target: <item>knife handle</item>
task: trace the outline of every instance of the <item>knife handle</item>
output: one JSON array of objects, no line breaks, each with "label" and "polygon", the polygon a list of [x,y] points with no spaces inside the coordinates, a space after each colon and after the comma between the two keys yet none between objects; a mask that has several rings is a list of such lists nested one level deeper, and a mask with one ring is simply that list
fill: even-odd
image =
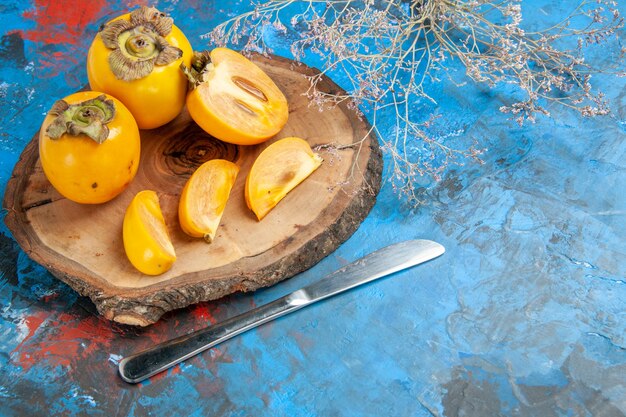
[{"label": "knife handle", "polygon": [[279,317],[316,302],[377,279],[428,261],[441,255],[446,251],[443,246],[433,241],[417,239],[401,242],[385,247],[367,255],[307,286],[274,301],[227,320],[223,322],[161,344],[147,350],[123,359],[119,364],[119,372],[123,380],[130,383],[137,383],[203,351],[212,347],[225,340]]},{"label": "knife handle", "polygon": [[123,380],[130,383],[136,383],[165,370],[197,354],[235,336],[253,328],[308,305],[311,300],[305,290],[301,289],[269,303],[228,319],[220,323],[192,333],[168,341],[141,352],[125,358],[119,362],[119,373]]}]

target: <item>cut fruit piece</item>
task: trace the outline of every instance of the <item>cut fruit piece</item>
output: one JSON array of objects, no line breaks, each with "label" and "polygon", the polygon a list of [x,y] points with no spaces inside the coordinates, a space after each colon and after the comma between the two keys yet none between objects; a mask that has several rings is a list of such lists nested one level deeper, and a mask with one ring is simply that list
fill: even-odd
[{"label": "cut fruit piece", "polygon": [[230,161],[219,159],[204,162],[191,176],[183,189],[179,203],[179,220],[182,230],[187,234],[193,237],[203,237],[209,244],[213,241],[231,191],[240,168]]},{"label": "cut fruit piece", "polygon": [[239,53],[226,48],[216,48],[209,53],[203,52],[194,54],[192,61],[192,68],[185,71],[195,87],[187,96],[187,107],[191,116],[196,123],[209,134],[225,142],[243,145],[258,144],[277,134],[288,121],[288,105],[286,97],[267,74],[251,61]]},{"label": "cut fruit piece", "polygon": [[148,275],[159,275],[169,270],[176,259],[175,251],[170,239],[156,192],[149,190],[145,190],[136,194],[126,211],[123,223],[123,241],[126,254],[132,265],[141,272]]},{"label": "cut fruit piece", "polygon": [[312,151],[310,146],[305,140],[295,137],[288,137],[280,140],[267,147],[256,159],[248,175],[245,186],[245,197],[247,205],[256,215],[259,220],[263,219],[285,196],[320,166],[323,160],[320,156]]}]

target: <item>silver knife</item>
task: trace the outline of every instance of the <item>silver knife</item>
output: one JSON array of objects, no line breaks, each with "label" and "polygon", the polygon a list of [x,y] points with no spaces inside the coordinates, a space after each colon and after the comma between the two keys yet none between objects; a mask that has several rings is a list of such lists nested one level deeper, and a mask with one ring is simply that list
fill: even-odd
[{"label": "silver knife", "polygon": [[410,240],[388,246],[374,252],[328,275],[316,282],[259,307],[192,333],[164,342],[149,349],[122,359],[119,364],[119,372],[122,379],[129,383],[136,383],[165,370],[226,340],[253,328],[316,302],[377,279],[425,262],[442,255],[446,250],[443,246],[435,242],[427,240]]}]

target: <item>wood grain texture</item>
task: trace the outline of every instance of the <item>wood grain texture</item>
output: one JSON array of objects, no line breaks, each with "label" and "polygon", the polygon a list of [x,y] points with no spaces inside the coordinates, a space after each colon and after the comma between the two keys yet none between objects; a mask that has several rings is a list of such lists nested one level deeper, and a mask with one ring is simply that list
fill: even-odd
[{"label": "wood grain texture", "polygon": [[[60,196],[44,176],[38,157],[37,134],[25,148],[8,183],[3,206],[7,211],[5,222],[20,245],[28,255],[81,294],[90,297],[102,315],[121,324],[147,325],[154,322],[165,312],[199,302],[218,298],[237,291],[249,291],[278,282],[309,268],[334,250],[354,232],[373,206],[381,183],[382,159],[377,140],[370,132],[367,122],[344,104],[322,111],[310,105],[305,93],[309,84],[307,76],[317,74],[316,70],[283,58],[255,56],[254,61],[270,75],[285,94],[290,104],[289,122],[277,136],[264,144],[248,147],[226,144],[207,135],[193,122],[185,110],[176,120],[161,128],[142,132],[142,153],[138,174],[126,191],[110,202],[95,206],[77,204]],[[256,157],[270,143],[286,136],[298,136],[307,140],[325,160],[322,166],[294,190],[260,223],[244,203],[245,178]],[[195,169],[204,162],[215,158],[223,158],[239,164],[240,171],[214,242],[210,245],[199,239],[190,238],[181,231],[177,217],[178,197],[186,181]],[[155,190],[159,196],[164,215],[177,255],[177,260],[170,271],[157,277],[145,276],[134,269],[124,254],[121,227],[125,209],[134,195],[145,188]],[[342,91],[326,77],[318,87],[328,92]]]}]

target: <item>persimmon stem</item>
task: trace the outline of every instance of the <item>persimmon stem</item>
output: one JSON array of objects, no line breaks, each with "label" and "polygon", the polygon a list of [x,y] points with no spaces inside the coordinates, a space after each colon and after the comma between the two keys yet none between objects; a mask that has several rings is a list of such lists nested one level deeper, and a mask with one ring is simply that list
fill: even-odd
[{"label": "persimmon stem", "polygon": [[130,14],[129,20],[121,19],[112,21],[104,26],[100,32],[100,37],[105,46],[112,50],[109,56],[109,66],[116,78],[126,81],[131,81],[148,76],[153,70],[155,65],[167,65],[182,57],[182,50],[169,44],[165,37],[170,34],[173,24],[173,20],[154,8],[143,6]]},{"label": "persimmon stem", "polygon": [[59,139],[62,135],[67,134],[73,136],[86,135],[95,141],[99,144],[103,143],[108,137],[109,131],[107,124],[115,117],[115,107],[112,99],[107,99],[105,95],[101,95],[96,98],[73,104],[69,104],[63,100],[58,100],[53,106],[49,114],[56,116],[52,123],[46,128],[46,134],[52,139]]}]

